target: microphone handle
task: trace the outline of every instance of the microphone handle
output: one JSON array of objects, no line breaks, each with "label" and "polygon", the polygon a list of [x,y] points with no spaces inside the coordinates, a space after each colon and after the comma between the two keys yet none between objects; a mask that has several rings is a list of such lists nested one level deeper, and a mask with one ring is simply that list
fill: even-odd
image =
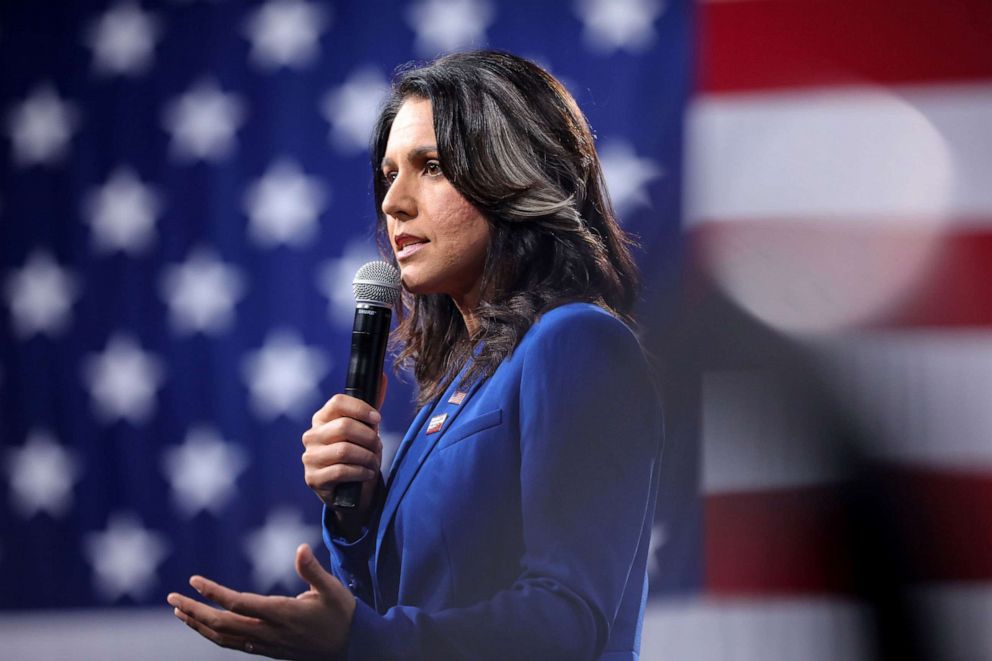
[{"label": "microphone handle", "polygon": [[[391,308],[365,303],[357,303],[352,336],[351,351],[344,394],[358,398],[373,406],[377,403],[391,319]],[[335,489],[332,501],[332,509],[353,510],[358,507],[361,495],[362,482],[352,482],[339,484]]]}]

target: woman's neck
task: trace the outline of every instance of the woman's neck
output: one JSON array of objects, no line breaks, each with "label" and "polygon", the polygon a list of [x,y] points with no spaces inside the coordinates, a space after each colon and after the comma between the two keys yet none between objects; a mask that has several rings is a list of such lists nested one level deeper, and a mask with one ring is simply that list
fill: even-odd
[{"label": "woman's neck", "polygon": [[474,289],[460,297],[452,297],[452,300],[462,317],[470,338],[475,336],[479,328],[479,323],[476,313],[478,308],[480,297],[477,285]]}]

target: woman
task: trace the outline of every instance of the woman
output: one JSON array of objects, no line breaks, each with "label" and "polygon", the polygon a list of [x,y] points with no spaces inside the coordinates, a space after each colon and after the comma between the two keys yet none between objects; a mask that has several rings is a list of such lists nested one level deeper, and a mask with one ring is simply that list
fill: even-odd
[{"label": "woman", "polygon": [[220,645],[285,658],[426,659],[493,658],[636,659],[646,590],[646,564],[656,491],[661,432],[658,404],[638,342],[626,325],[635,296],[636,274],[625,237],[612,214],[590,130],[573,99],[553,77],[525,60],[502,52],[454,54],[401,74],[373,132],[372,155],[379,226],[403,275],[405,315],[394,333],[418,381],[420,411],[399,448],[387,483],[380,475],[379,413],[357,399],[336,394],[315,416],[303,438],[306,481],[327,504],[339,482],[363,481],[363,495],[357,512],[324,511],[324,539],[331,553],[333,576],[324,571],[305,544],[297,552],[297,569],[312,589],[295,599],[237,593],[197,576],[190,584],[227,610],[216,610],[176,594],[169,596],[179,618]]}]

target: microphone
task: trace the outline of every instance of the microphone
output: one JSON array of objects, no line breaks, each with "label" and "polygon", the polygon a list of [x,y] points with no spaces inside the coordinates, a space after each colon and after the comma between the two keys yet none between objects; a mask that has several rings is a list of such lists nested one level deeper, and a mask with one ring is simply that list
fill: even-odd
[{"label": "microphone", "polygon": [[[353,281],[353,290],[356,302],[350,357],[344,394],[358,398],[373,406],[376,404],[390,326],[392,306],[399,300],[401,291],[401,278],[397,268],[384,261],[371,261],[359,268]],[[333,493],[332,508],[346,510],[357,509],[361,494],[361,482],[339,484]]]}]

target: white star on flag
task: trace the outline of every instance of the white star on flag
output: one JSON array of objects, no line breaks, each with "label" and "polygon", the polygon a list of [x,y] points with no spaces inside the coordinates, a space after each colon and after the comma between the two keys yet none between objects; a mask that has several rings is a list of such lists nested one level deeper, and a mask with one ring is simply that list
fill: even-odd
[{"label": "white star on flag", "polygon": [[73,132],[79,123],[79,113],[71,103],[62,100],[54,88],[48,83],[39,86],[20,104],[10,110],[7,116],[7,130],[12,142],[14,163],[23,166],[38,164],[55,164],[62,160],[68,149],[68,144]]},{"label": "white star on flag", "polygon": [[592,49],[608,54],[623,49],[633,53],[644,51],[655,39],[654,22],[664,11],[665,5],[662,0],[577,0],[575,7],[577,14],[584,25],[583,38]]},{"label": "white star on flag", "polygon": [[199,247],[190,254],[185,262],[165,267],[160,282],[160,292],[169,309],[172,325],[180,334],[193,333],[217,334],[230,327],[234,318],[234,304],[243,297],[246,289],[243,276],[237,269],[222,262],[210,251]]},{"label": "white star on flag", "polygon": [[342,328],[352,327],[355,313],[355,301],[352,283],[359,268],[369,261],[380,259],[370,244],[364,241],[352,240],[345,247],[341,256],[325,261],[318,270],[317,286],[321,293],[329,299],[328,316],[332,323]]},{"label": "white star on flag", "polygon": [[249,218],[249,234],[256,244],[263,247],[272,247],[282,244],[298,247],[306,245],[315,237],[318,227],[317,221],[320,214],[325,208],[329,196],[326,188],[318,178],[306,176],[297,164],[287,159],[282,159],[271,165],[262,176],[249,186],[244,198],[244,208]]},{"label": "white star on flag", "polygon": [[329,8],[301,0],[269,0],[253,13],[246,22],[245,31],[252,45],[251,58],[264,69],[275,69],[283,66],[301,68],[311,63],[319,53],[319,41],[322,32],[330,22]]},{"label": "white star on flag", "polygon": [[93,52],[93,66],[97,72],[103,74],[136,75],[144,72],[149,68],[156,40],[161,32],[158,20],[150,13],[144,11],[134,2],[120,2],[107,10],[91,24],[85,35],[86,41]]},{"label": "white star on flag", "polygon": [[409,7],[407,14],[407,22],[416,34],[415,47],[419,54],[433,56],[440,53],[458,50],[473,46],[478,47],[483,46],[486,40],[485,29],[492,23],[495,13],[491,4],[484,0],[423,0]]},{"label": "white star on flag", "polygon": [[269,592],[278,584],[290,589],[295,588],[301,581],[295,571],[295,556],[297,547],[302,543],[312,543],[319,538],[321,532],[315,527],[302,524],[300,513],[295,510],[284,508],[271,512],[267,517],[264,526],[248,534],[244,544],[244,550],[252,565],[252,577],[257,589],[262,592]]},{"label": "white star on flag", "polygon": [[163,126],[172,135],[171,150],[179,159],[192,160],[217,161],[228,155],[235,146],[235,134],[243,122],[246,114],[244,103],[235,95],[223,93],[213,81],[202,81],[168,104],[163,114]]},{"label": "white star on flag", "polygon": [[249,354],[243,361],[242,370],[245,381],[251,393],[251,402],[255,414],[262,419],[273,419],[280,415],[290,417],[299,416],[308,412],[312,404],[320,400],[319,382],[329,371],[331,364],[323,352],[302,343],[294,331],[284,329],[271,332],[262,348]]},{"label": "white star on flag", "polygon": [[53,336],[65,330],[69,324],[71,307],[78,295],[79,289],[76,278],[67,270],[61,268],[47,252],[37,251],[30,256],[22,269],[11,271],[4,283],[4,290],[15,331],[20,337],[28,337],[36,333]]},{"label": "white star on flag", "polygon": [[163,452],[162,467],[172,489],[172,499],[178,510],[189,519],[204,510],[219,516],[223,509],[235,494],[235,481],[249,464],[246,452],[235,444],[225,442],[215,430],[205,427],[195,427],[188,432],[182,445],[168,448]]},{"label": "white star on flag", "polygon": [[639,157],[631,146],[624,141],[612,140],[598,150],[609,193],[617,214],[622,218],[623,214],[638,207],[651,205],[647,189],[647,184],[661,176],[664,170],[652,160]]},{"label": "white star on flag", "polygon": [[364,67],[353,72],[342,85],[328,92],[324,97],[321,104],[321,111],[324,117],[331,125],[330,138],[333,144],[341,151],[347,153],[355,153],[368,149],[368,142],[378,114],[379,107],[389,90],[389,84],[381,72],[373,67]]},{"label": "white star on flag", "polygon": [[79,464],[72,453],[63,448],[49,432],[33,431],[21,448],[8,449],[5,464],[8,473],[13,506],[26,519],[40,512],[45,512],[54,517],[63,516],[71,507],[73,486],[81,473]]},{"label": "white star on flag", "polygon": [[93,569],[95,587],[107,601],[114,601],[126,595],[138,601],[146,596],[157,581],[156,576],[157,567],[169,553],[169,547],[163,535],[145,529],[139,520],[133,514],[114,514],[110,519],[105,531],[88,533],[84,541],[84,551]]},{"label": "white star on flag", "polygon": [[110,339],[104,352],[89,356],[83,366],[84,383],[90,392],[96,412],[109,422],[119,419],[125,419],[135,424],[143,422],[154,413],[156,392],[164,380],[164,371],[160,360],[153,355],[142,350],[138,344],[129,336],[118,334]]},{"label": "white star on flag", "polygon": [[160,197],[153,187],[143,184],[130,168],[122,167],[116,169],[104,185],[91,191],[84,201],[84,214],[92,229],[92,241],[97,250],[105,253],[119,251],[132,255],[137,255],[149,248],[154,241],[156,217],[161,211]]}]

